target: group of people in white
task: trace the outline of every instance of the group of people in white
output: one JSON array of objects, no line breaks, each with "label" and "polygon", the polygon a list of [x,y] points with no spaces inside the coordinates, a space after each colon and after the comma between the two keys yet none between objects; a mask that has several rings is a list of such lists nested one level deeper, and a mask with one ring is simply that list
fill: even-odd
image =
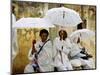
[{"label": "group of people in white", "polygon": [[92,56],[93,55],[91,55],[86,52],[86,48],[81,45],[80,42],[81,41],[80,37],[77,37],[72,40],[69,38],[66,31],[62,29],[58,32],[59,36],[54,39],[53,44],[52,43],[50,39],[49,38],[49,33],[46,29],[42,29],[41,31],[40,29],[40,33],[39,35],[41,39],[40,41],[33,40],[32,44],[33,44],[32,48],[29,50],[28,57],[30,61],[31,62],[27,65],[26,66],[24,70],[24,73],[42,72],[47,72],[62,71],[75,70],[88,69],[92,69],[96,68],[94,66],[94,62]]}]

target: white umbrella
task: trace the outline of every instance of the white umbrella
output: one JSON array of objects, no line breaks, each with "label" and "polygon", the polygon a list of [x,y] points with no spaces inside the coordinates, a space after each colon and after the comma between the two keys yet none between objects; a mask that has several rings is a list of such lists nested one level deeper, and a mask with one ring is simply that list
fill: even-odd
[{"label": "white umbrella", "polygon": [[15,24],[14,27],[17,28],[41,28],[44,27],[42,28],[54,27],[54,25],[44,18],[23,18],[19,19]]},{"label": "white umbrella", "polygon": [[70,36],[71,39],[73,39],[77,37],[80,37],[82,39],[87,39],[95,35],[95,32],[92,31],[88,29],[80,29],[82,30],[77,30],[73,32]]},{"label": "white umbrella", "polygon": [[46,19],[50,20],[53,24],[66,27],[70,27],[75,26],[82,22],[82,21],[79,14],[75,11],[71,9],[63,7],[59,7],[61,8],[53,8],[47,11],[47,12],[45,16]]}]

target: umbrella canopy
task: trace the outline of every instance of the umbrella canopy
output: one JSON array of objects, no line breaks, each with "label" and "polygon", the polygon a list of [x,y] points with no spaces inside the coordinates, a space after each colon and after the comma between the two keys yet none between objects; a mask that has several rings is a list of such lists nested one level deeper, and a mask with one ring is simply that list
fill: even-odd
[{"label": "umbrella canopy", "polygon": [[87,39],[95,35],[95,32],[92,31],[88,29],[80,29],[82,30],[78,30],[74,32],[70,35],[70,38],[73,39],[77,37],[80,37],[82,39]]},{"label": "umbrella canopy", "polygon": [[42,28],[54,27],[54,25],[44,18],[22,18],[18,20],[14,25],[15,28],[41,28],[44,27]]},{"label": "umbrella canopy", "polygon": [[56,25],[67,27],[70,27],[75,26],[82,22],[82,21],[79,14],[75,11],[74,10],[63,7],[59,7],[61,8],[53,8],[47,11],[46,16],[45,14],[45,18],[46,18],[52,22],[50,23],[52,23]]}]

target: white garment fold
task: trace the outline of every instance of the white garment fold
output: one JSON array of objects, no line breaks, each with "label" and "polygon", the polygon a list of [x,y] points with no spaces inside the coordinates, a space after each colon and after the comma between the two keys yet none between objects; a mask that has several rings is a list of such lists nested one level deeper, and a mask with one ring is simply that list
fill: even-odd
[{"label": "white garment fold", "polygon": [[[72,67],[70,61],[69,63],[68,55],[71,49],[71,44],[69,39],[67,37],[67,39],[62,41],[62,39],[61,41],[59,37],[57,37],[56,39],[55,37],[54,43],[54,47],[53,48],[56,52],[56,54],[54,62],[56,67],[61,68],[59,69],[60,71],[65,70],[72,70]],[[61,51],[61,55],[60,53]],[[62,49],[62,47],[63,47],[63,48]],[[63,62],[62,63],[62,61],[63,61]]]}]

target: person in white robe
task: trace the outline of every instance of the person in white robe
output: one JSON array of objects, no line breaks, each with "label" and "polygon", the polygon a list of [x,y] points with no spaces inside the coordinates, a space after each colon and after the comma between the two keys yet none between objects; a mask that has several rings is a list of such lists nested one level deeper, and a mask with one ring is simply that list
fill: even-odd
[{"label": "person in white robe", "polygon": [[19,49],[17,39],[17,30],[14,26],[14,25],[16,22],[16,16],[14,14],[15,7],[16,6],[12,5],[12,13],[11,18],[12,16],[12,23],[11,21],[12,26],[11,24],[12,28],[12,32],[11,30],[12,37],[11,35],[12,39],[12,43],[11,41],[12,45],[12,59],[13,61],[18,53],[18,49],[19,51],[18,47]]},{"label": "person in white robe", "polygon": [[73,70],[72,66],[69,60],[68,56],[71,49],[71,45],[70,41],[67,37],[67,32],[64,30],[60,30],[59,33],[59,37],[56,37],[54,40],[54,44],[53,47],[55,52],[56,50],[55,60],[54,58],[55,67],[56,67],[58,71],[71,70]]},{"label": "person in white robe", "polygon": [[70,53],[71,58],[72,56],[72,60],[73,60],[77,59],[81,61],[81,65],[79,66],[85,66],[81,69],[93,69],[94,67],[94,62],[92,56],[87,53],[81,53],[85,51],[82,50],[87,48],[83,47],[82,46],[80,43],[80,39],[81,38],[77,37],[73,40],[72,49]]},{"label": "person in white robe", "polygon": [[[50,72],[50,71],[54,71],[54,64],[53,64],[53,47],[52,47],[52,44],[50,40],[49,41],[47,41],[48,40],[48,35],[50,34],[48,32],[47,30],[43,29],[40,31],[40,37],[41,37],[41,40],[40,41],[36,42],[36,44],[35,44],[35,48],[33,49],[32,48],[29,50],[28,58],[29,58],[30,62],[32,62],[30,63],[32,66],[35,66],[35,64],[34,64],[35,54],[36,52],[38,52],[43,45],[43,47],[40,53],[38,54],[38,59],[37,62],[38,62],[39,68],[40,69],[40,72]],[[36,51],[35,53],[32,53],[32,50],[34,50]],[[44,44],[44,47],[43,44]],[[46,41],[47,41],[47,42]],[[46,43],[45,42],[46,42]],[[45,43],[45,44],[44,43]],[[24,71],[25,72],[25,71]],[[33,72],[34,72],[34,71]]]},{"label": "person in white robe", "polygon": [[18,52],[18,48],[17,35],[17,31],[15,27],[14,29],[14,25],[16,21],[16,18],[14,14],[12,14],[12,60],[14,60]]}]

